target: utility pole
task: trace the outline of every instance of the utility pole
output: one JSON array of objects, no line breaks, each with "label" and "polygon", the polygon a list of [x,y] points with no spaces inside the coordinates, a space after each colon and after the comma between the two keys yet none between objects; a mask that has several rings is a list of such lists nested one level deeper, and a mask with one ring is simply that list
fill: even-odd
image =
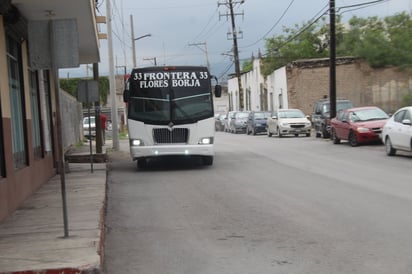
[{"label": "utility pole", "polygon": [[240,69],[239,58],[238,47],[237,38],[238,40],[237,33],[235,23],[235,15],[242,15],[243,17],[243,12],[240,14],[235,14],[233,11],[233,5],[236,4],[243,4],[244,0],[239,1],[227,0],[226,2],[222,3],[218,2],[218,6],[222,5],[226,5],[229,9],[229,14],[222,15],[228,17],[230,16],[231,20],[232,31],[233,47],[234,59],[235,67],[235,71],[238,82],[239,96],[239,106],[240,110],[244,110],[244,100],[243,91],[241,83],[241,78]]},{"label": "utility pole", "polygon": [[132,53],[133,67],[134,68],[136,68],[136,60],[135,47],[134,30],[133,20],[133,16],[131,13],[130,17],[131,31]]},{"label": "utility pole", "polygon": [[205,46],[205,50],[204,51],[206,55],[206,64],[209,71],[210,73],[210,65],[208,55],[207,43],[206,42],[202,42],[200,43],[192,43],[188,45],[191,46],[196,46],[203,51],[204,50],[199,47],[200,46]]},{"label": "utility pole", "polygon": [[330,49],[329,47],[330,53],[330,92],[330,119],[336,117],[336,44],[335,37],[336,39],[335,30],[335,0],[330,0],[329,3],[330,25]]},{"label": "utility pole", "polygon": [[133,56],[133,68],[136,68],[136,60],[135,45],[135,41],[146,37],[150,37],[152,35],[150,34],[146,34],[136,38],[134,36],[133,18],[133,15],[130,15],[131,31],[132,50]]},{"label": "utility pole", "polygon": [[[100,95],[99,98],[97,102],[95,103],[97,104],[95,107],[95,113],[98,115],[95,115],[96,135],[96,153],[102,153],[103,137],[104,126],[101,123],[101,114]],[[99,80],[99,76],[98,63],[93,63],[93,80],[97,82],[98,84]],[[91,144],[91,139],[90,142]]]},{"label": "utility pole", "polygon": [[112,0],[106,0],[107,22],[107,36],[108,40],[109,68],[109,81],[110,85],[111,105],[111,114],[112,126],[113,126],[112,130],[113,150],[118,151],[119,149],[119,142],[118,123],[117,102],[116,91],[114,71],[113,51],[112,32],[112,26],[111,24],[112,18],[110,2]]}]

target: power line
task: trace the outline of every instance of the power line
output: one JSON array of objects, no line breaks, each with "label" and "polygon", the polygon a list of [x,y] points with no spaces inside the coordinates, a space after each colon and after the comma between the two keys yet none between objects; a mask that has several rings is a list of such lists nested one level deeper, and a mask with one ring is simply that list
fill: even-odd
[{"label": "power line", "polygon": [[340,15],[341,15],[346,12],[349,12],[366,8],[368,8],[368,7],[380,4],[391,1],[389,0],[377,0],[375,1],[367,2],[358,4],[350,5],[339,7],[338,6],[337,11],[338,13],[341,9],[350,8],[354,8],[341,12]]},{"label": "power line", "polygon": [[[298,37],[305,31],[318,21],[325,15],[328,14],[329,10],[322,11],[330,4],[327,4],[323,9],[316,14],[318,14],[323,11],[323,13],[307,25],[300,29],[296,34],[285,41],[285,42],[278,46],[276,50],[280,49],[281,48]],[[358,7],[355,9],[359,9],[368,7],[374,5],[379,4],[390,1],[391,0],[375,0],[377,1],[373,1],[362,3],[352,5],[342,6],[336,9],[338,10],[347,8],[351,8]],[[266,53],[262,55],[263,57],[269,55],[269,53]]]},{"label": "power line", "polygon": [[253,43],[249,45],[245,46],[240,47],[242,48],[245,48],[250,47],[255,45],[259,42],[263,40],[279,23],[283,18],[285,16],[289,9],[292,5],[295,0],[291,0],[291,1],[288,6],[284,11],[281,16],[269,30],[259,39]]},{"label": "power line", "polygon": [[218,8],[216,8],[216,9],[210,17],[206,25],[205,26],[200,32],[193,40],[193,41],[198,40],[198,39],[203,33],[209,25],[217,12],[218,12]]},{"label": "power line", "polygon": [[218,78],[221,79],[225,76],[228,71],[233,67],[234,63],[232,62],[230,62],[228,67],[225,69],[223,73],[222,72]]},{"label": "power line", "polygon": [[[326,10],[320,15],[307,25],[303,27],[294,35],[288,39],[283,43],[279,46],[278,45],[277,50],[295,39],[308,29],[318,21],[325,15],[330,11]],[[270,53],[265,53],[267,54],[263,54],[262,56],[266,56]],[[323,8],[324,10],[328,5],[328,4]],[[318,14],[323,11],[321,9],[321,11],[316,14]]]},{"label": "power line", "polygon": [[368,7],[376,4],[379,4],[390,1],[391,0],[377,0],[373,1],[362,3],[350,5],[342,6],[343,7],[338,7],[337,10],[338,12],[340,9],[347,8],[360,7],[364,6]]}]

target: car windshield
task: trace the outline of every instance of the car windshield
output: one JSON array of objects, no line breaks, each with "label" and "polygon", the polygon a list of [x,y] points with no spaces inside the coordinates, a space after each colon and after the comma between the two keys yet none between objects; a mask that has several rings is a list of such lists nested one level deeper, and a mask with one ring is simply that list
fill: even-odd
[{"label": "car windshield", "polygon": [[266,119],[271,116],[269,115],[272,113],[268,112],[256,112],[254,116],[256,120],[262,119]]},{"label": "car windshield", "polygon": [[367,109],[355,111],[350,114],[350,120],[354,122],[360,122],[376,120],[381,120],[388,119],[389,117],[385,112],[380,109],[376,108],[377,109],[373,108],[374,109]]},{"label": "car windshield", "polygon": [[250,115],[249,114],[248,112],[239,112],[235,114],[235,118],[238,119],[246,118]]},{"label": "car windshield", "polygon": [[289,110],[285,111],[280,111],[279,114],[279,118],[304,118],[305,116],[303,112],[298,110]]},{"label": "car windshield", "polygon": [[[353,107],[352,103],[348,101],[344,101],[346,102],[337,102],[336,107],[336,111],[338,112],[342,110],[348,109],[352,107]],[[322,107],[323,113],[329,113],[330,111],[330,103],[324,103]]]},{"label": "car windshield", "polygon": [[[84,124],[89,124],[89,117],[85,117],[83,121]],[[90,123],[93,124],[95,123],[95,117],[90,117]]]}]

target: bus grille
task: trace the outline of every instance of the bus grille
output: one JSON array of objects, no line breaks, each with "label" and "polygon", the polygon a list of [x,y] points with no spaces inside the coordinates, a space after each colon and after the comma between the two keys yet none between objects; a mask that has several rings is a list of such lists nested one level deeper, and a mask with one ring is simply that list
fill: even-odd
[{"label": "bus grille", "polygon": [[171,129],[165,128],[156,128],[154,129],[153,130],[153,135],[154,143],[156,144],[160,144],[181,143],[187,143],[189,134],[189,130],[186,128],[174,128],[170,130]]}]

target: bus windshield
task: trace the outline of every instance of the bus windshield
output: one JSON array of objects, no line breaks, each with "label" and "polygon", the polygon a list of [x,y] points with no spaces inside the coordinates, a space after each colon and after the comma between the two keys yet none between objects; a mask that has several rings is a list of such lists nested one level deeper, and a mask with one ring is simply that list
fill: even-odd
[{"label": "bus windshield", "polygon": [[128,103],[128,118],[150,124],[166,125],[170,123],[177,124],[193,123],[200,120],[213,117],[213,105],[210,81],[208,71],[204,70],[191,71],[188,67],[185,72],[179,71],[169,72],[139,69],[134,70],[129,83],[130,97]]}]

